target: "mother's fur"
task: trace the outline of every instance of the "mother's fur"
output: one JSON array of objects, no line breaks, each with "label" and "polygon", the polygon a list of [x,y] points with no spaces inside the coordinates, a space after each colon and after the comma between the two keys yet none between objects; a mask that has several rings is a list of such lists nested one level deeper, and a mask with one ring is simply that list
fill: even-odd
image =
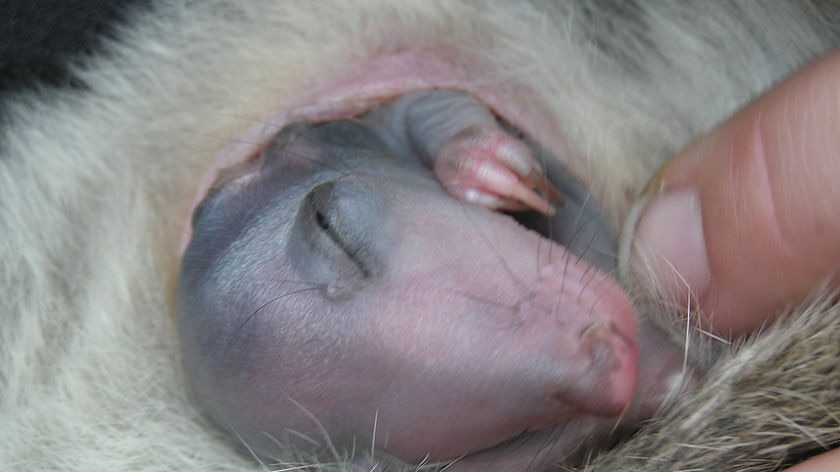
[{"label": "mother's fur", "polygon": [[[489,64],[482,80],[498,87],[534,89],[579,161],[576,170],[617,228],[646,179],[663,160],[790,71],[837,44],[838,9],[829,2],[559,2],[349,1],[332,4],[304,1],[208,2],[166,2],[135,15],[103,52],[74,71],[85,88],[20,96],[7,105],[0,160],[0,443],[0,464],[4,469],[121,470],[286,470],[307,458],[289,457],[289,464],[262,465],[230,444],[191,403],[180,365],[172,308],[179,234],[202,173],[219,148],[305,84],[364,58],[410,49],[451,50]],[[840,444],[840,308],[828,296],[800,308],[779,327],[762,334],[713,369],[706,386],[620,448],[589,464],[595,470],[771,470]],[[657,306],[654,315],[680,311]]]}]

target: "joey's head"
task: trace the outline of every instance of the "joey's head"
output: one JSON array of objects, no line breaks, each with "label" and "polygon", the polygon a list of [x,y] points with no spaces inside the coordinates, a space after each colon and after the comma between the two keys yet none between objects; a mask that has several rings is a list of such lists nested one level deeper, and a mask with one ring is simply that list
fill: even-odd
[{"label": "joey's head", "polygon": [[[615,282],[592,264],[604,263],[589,239],[590,262],[506,215],[451,198],[419,161],[392,153],[365,125],[355,121],[338,121],[318,126],[302,123],[286,126],[256,158],[221,177],[194,213],[192,241],[184,254],[178,292],[178,320],[185,363],[199,401],[219,425],[231,431],[261,455],[273,456],[279,444],[318,449],[329,443],[339,448],[369,445],[410,462],[466,459],[458,464],[466,469],[486,457],[511,466],[560,460],[590,437],[604,437],[633,402],[637,380],[636,322],[629,302]],[[578,207],[567,216],[560,212],[548,225],[560,228],[583,211]]]}]

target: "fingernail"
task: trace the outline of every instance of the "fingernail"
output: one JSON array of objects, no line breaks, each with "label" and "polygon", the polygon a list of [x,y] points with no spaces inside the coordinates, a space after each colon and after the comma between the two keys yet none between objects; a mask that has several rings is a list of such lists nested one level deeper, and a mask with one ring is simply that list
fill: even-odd
[{"label": "fingernail", "polygon": [[636,277],[643,277],[642,283],[651,283],[653,287],[663,290],[674,302],[682,304],[693,303],[702,299],[709,286],[710,275],[704,235],[701,207],[699,196],[695,189],[675,189],[655,198],[644,208],[636,225],[629,257],[630,271]]}]

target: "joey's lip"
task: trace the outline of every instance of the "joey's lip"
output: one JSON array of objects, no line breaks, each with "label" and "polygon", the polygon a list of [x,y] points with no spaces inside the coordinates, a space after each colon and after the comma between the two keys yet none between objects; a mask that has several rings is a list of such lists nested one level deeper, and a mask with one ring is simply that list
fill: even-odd
[{"label": "joey's lip", "polygon": [[490,82],[486,80],[485,67],[477,60],[456,56],[451,52],[422,50],[404,52],[377,57],[351,64],[329,74],[313,72],[313,76],[333,75],[333,80],[314,80],[282,102],[253,126],[245,130],[218,154],[215,165],[219,168],[235,164],[259,151],[268,139],[285,125],[294,121],[327,122],[356,116],[413,91],[437,89],[449,89],[467,92],[489,107],[500,118],[524,133],[551,153],[565,165],[574,165],[567,157],[564,141],[560,136],[558,124],[528,88],[523,85],[510,82]]},{"label": "joey's lip", "polygon": [[[577,424],[560,426],[542,431],[524,431],[515,437],[509,438],[497,444],[482,450],[472,452],[446,465],[446,469],[455,472],[471,472],[493,470],[522,470],[523,464],[529,464],[535,470],[540,470],[552,463],[561,463],[565,460],[573,460],[584,453],[583,449],[575,449],[559,455],[552,450],[551,442],[556,440],[558,434],[576,434],[581,445],[585,443],[586,438],[594,429],[606,427],[620,428],[613,419],[594,418],[581,421]],[[571,432],[576,429],[576,433]]]}]

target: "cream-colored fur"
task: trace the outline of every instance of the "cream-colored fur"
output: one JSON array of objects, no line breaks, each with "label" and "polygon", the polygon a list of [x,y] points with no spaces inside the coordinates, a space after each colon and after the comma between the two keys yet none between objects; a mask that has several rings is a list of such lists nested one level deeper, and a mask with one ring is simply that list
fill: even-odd
[{"label": "cream-colored fur", "polygon": [[[91,91],[50,91],[39,97],[24,97],[9,107],[0,160],[0,466],[7,470],[262,470],[266,467],[232,446],[192,405],[180,366],[172,306],[180,232],[199,182],[219,148],[314,79],[365,58],[415,48],[454,50],[487,65],[484,83],[530,87],[552,115],[577,162],[576,170],[615,225],[619,225],[633,198],[657,164],[783,75],[833,45],[816,12],[803,2],[702,3],[698,2],[647,2],[638,7],[618,0],[614,8],[571,2],[340,1],[209,1],[163,2],[151,12],[137,14],[102,56],[90,60],[78,72]],[[836,396],[825,415],[840,415]],[[836,307],[826,312],[837,320]],[[798,392],[807,403],[809,392]]]}]

